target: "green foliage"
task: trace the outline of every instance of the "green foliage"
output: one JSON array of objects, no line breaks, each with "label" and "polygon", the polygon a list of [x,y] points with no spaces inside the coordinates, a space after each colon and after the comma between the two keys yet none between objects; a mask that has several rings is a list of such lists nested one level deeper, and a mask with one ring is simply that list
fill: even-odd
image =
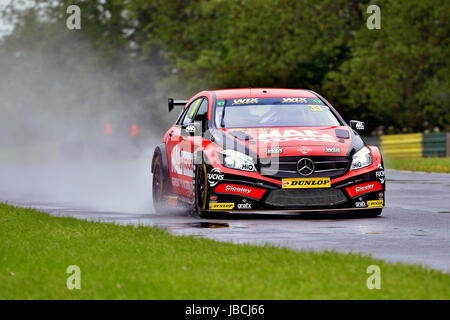
[{"label": "green foliage", "polygon": [[450,158],[440,157],[438,158],[418,158],[414,159],[408,158],[385,158],[384,161],[387,168],[392,169],[414,171],[433,172],[446,173],[450,173]]},{"label": "green foliage", "polygon": [[[362,17],[356,1],[336,1],[328,0],[319,2],[310,0],[296,1],[270,1],[262,0],[252,1],[229,0],[225,1],[185,1],[182,6],[178,1],[154,1],[154,18],[145,28],[152,31],[147,41],[147,48],[157,42],[178,72],[175,76],[183,79],[194,92],[205,88],[238,87],[283,87],[320,89],[322,80],[329,69],[336,68],[348,54],[347,42],[351,37],[351,32],[362,23]],[[132,9],[142,8],[147,2],[142,1]]]},{"label": "green foliage", "polygon": [[[368,1],[320,0],[207,0],[203,1],[185,0],[120,0],[108,1],[58,0],[51,6],[36,7],[33,11],[46,11],[47,19],[41,19],[38,26],[25,14],[19,14],[20,27],[14,33],[14,37],[24,37],[24,31],[30,35],[41,29],[40,39],[56,36],[44,26],[51,24],[58,26],[59,32],[71,38],[65,29],[65,8],[70,4],[78,4],[82,11],[82,35],[95,50],[95,56],[111,71],[119,89],[133,96],[141,96],[143,101],[154,97],[149,91],[161,93],[157,101],[163,102],[166,94],[188,97],[200,90],[236,87],[280,87],[312,89],[322,94],[337,108],[347,120],[354,118],[366,121],[371,129],[379,125],[392,126],[396,132],[404,128],[414,131],[439,127],[444,130],[450,130],[448,66],[450,42],[449,18],[450,4],[447,0],[382,0],[374,2],[381,8],[381,30],[369,30],[366,26]],[[151,71],[155,80],[149,85],[148,75]]]},{"label": "green foliage", "polygon": [[[161,229],[139,226],[126,226],[50,216],[30,209],[17,208],[0,204],[0,299],[448,299],[450,295],[449,287],[450,275],[432,269],[397,263],[393,264],[358,254],[345,254],[334,252],[295,251],[268,246],[239,245],[192,237],[173,236]],[[81,290],[68,290],[66,285],[68,265],[78,265],[81,271]],[[378,265],[381,270],[381,290],[368,290],[365,284],[369,275],[366,271],[369,265]]]},{"label": "green foliage", "polygon": [[381,9],[381,30],[371,30],[361,27],[350,42],[352,58],[344,62],[339,69],[330,71],[324,83],[324,91],[337,99],[347,112],[356,117],[362,111],[363,119],[368,120],[371,124],[382,123],[386,126],[392,125],[400,129],[404,127],[414,131],[429,127],[438,126],[448,130],[450,122],[449,83],[448,61],[450,57],[449,19],[450,3],[444,0],[424,1],[419,0],[389,1],[385,0],[377,2]]}]

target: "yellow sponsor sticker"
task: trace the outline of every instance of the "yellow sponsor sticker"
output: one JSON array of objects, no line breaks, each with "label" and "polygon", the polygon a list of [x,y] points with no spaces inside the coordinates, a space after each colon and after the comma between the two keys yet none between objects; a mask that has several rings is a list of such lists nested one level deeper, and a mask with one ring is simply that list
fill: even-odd
[{"label": "yellow sponsor sticker", "polygon": [[384,200],[369,200],[371,201],[367,201],[367,206],[370,207],[383,207],[384,203]]},{"label": "yellow sponsor sticker", "polygon": [[290,178],[282,179],[282,188],[330,188],[331,186],[330,178],[329,177],[326,177],[322,178]]},{"label": "yellow sponsor sticker", "polygon": [[235,204],[233,203],[209,203],[209,209],[218,210],[230,210],[234,208]]},{"label": "yellow sponsor sticker", "polygon": [[323,110],[321,106],[322,105],[307,105],[309,106],[311,111],[316,112],[322,112]]}]

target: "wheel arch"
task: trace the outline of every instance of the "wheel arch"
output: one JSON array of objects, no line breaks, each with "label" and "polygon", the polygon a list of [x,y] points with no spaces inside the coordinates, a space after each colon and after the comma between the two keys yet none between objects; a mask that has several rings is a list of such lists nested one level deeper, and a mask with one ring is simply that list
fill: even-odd
[{"label": "wheel arch", "polygon": [[154,168],[155,162],[158,156],[160,156],[162,164],[163,171],[167,173],[168,175],[169,171],[169,167],[167,153],[166,149],[166,145],[167,144],[163,143],[155,147],[152,159],[151,168],[151,172],[154,173]]},{"label": "wheel arch", "polygon": [[372,145],[368,145],[366,146],[370,149],[374,159],[377,164],[380,164],[384,166],[384,163],[381,151],[379,147]]},{"label": "wheel arch", "polygon": [[151,166],[151,172],[153,175],[155,166],[156,160],[159,157],[161,160],[161,164],[163,173],[163,177],[166,181],[166,183],[171,193],[172,191],[172,186],[170,177],[169,164],[167,153],[166,145],[167,144],[163,143],[155,147],[155,149],[153,155]]}]

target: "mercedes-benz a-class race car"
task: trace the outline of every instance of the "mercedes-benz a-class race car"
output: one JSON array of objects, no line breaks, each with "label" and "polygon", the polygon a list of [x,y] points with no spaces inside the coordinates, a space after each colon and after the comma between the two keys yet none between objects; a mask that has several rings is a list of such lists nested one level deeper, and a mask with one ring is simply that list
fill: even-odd
[{"label": "mercedes-benz a-class race car", "polygon": [[190,207],[201,216],[211,216],[218,212],[234,214],[242,213],[269,214],[312,212],[356,212],[371,216],[379,215],[384,205],[385,191],[384,167],[380,150],[374,146],[366,145],[357,132],[364,129],[364,122],[351,120],[348,125],[329,102],[318,94],[308,90],[280,89],[251,89],[202,91],[187,101],[176,101],[169,98],[169,111],[178,105],[184,105],[177,120],[164,136],[163,143],[156,147],[152,162],[153,184],[153,199],[156,211],[163,211],[171,205],[182,205]]}]

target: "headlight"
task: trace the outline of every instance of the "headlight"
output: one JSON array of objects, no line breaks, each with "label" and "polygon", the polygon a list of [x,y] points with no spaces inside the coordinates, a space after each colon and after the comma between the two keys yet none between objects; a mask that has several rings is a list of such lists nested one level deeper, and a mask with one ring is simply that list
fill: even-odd
[{"label": "headlight", "polygon": [[366,167],[372,164],[373,162],[370,149],[368,147],[364,147],[354,154],[352,158],[352,162],[350,170],[354,170]]},{"label": "headlight", "polygon": [[254,164],[253,159],[249,156],[237,151],[229,149],[230,150],[224,150],[220,152],[222,162],[224,166],[229,168],[253,172],[257,170]]}]

